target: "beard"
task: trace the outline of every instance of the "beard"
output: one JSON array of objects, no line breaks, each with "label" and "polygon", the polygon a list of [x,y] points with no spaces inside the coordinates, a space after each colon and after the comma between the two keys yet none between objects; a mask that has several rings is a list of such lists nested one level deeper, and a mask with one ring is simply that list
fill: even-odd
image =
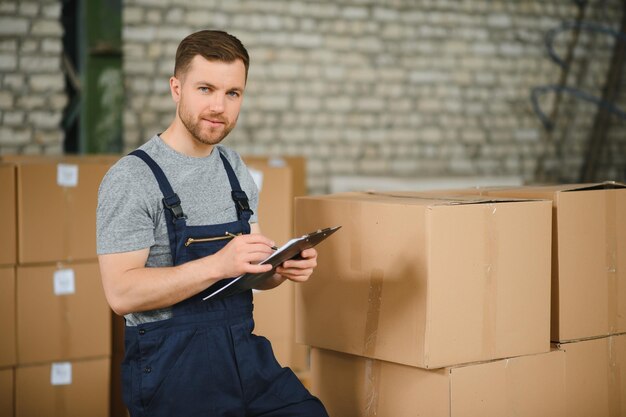
[{"label": "beard", "polygon": [[[215,145],[220,143],[230,132],[234,127],[236,123],[230,123],[227,119],[220,115],[216,114],[210,114],[205,117],[201,115],[197,117],[188,112],[181,100],[179,108],[179,118],[194,139],[198,142],[205,145]],[[223,125],[219,127],[203,126],[203,117],[221,122]]]}]

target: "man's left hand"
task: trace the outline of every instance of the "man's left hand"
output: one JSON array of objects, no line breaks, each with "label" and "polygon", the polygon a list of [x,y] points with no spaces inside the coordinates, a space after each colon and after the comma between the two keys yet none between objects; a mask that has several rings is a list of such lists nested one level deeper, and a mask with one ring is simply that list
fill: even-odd
[{"label": "man's left hand", "polygon": [[294,260],[294,259],[286,261],[276,269],[276,273],[280,274],[283,278],[298,282],[303,282],[308,280],[317,264],[317,251],[312,247],[301,252],[300,256],[301,259]]}]

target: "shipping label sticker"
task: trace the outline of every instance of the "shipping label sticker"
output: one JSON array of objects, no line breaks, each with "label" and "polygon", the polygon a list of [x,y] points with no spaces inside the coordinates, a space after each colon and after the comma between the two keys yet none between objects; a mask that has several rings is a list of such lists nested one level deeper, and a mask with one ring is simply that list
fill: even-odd
[{"label": "shipping label sticker", "polygon": [[261,171],[251,168],[249,168],[249,172],[259,191],[260,192],[262,188],[263,184],[263,174]]},{"label": "shipping label sticker", "polygon": [[78,181],[79,173],[78,166],[74,164],[57,164],[57,185],[65,187],[75,187],[78,185]]},{"label": "shipping label sticker", "polygon": [[268,164],[271,167],[278,168],[282,168],[286,166],[287,164],[285,160],[285,159],[278,157],[273,157],[269,159]]},{"label": "shipping label sticker", "polygon": [[73,269],[64,269],[62,270],[58,270],[54,272],[54,295],[66,295],[75,293],[75,274]]},{"label": "shipping label sticker", "polygon": [[51,385],[68,385],[72,384],[72,364],[69,362],[61,362],[59,363],[53,363],[51,369]]}]

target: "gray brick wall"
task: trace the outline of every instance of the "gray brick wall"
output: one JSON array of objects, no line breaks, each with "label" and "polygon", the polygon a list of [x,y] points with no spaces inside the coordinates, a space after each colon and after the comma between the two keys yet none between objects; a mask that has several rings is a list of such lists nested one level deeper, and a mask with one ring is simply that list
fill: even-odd
[{"label": "gray brick wall", "polygon": [[62,154],[64,134],[60,123],[67,100],[61,68],[63,30],[60,21],[61,1],[19,1],[1,0],[0,5],[0,153]]},{"label": "gray brick wall", "polygon": [[[175,110],[167,87],[178,42],[189,33],[206,28],[224,29],[238,36],[248,48],[252,59],[247,91],[239,125],[225,142],[244,154],[288,154],[307,156],[310,192],[326,192],[332,175],[379,175],[409,177],[448,176],[518,176],[527,181],[576,181],[598,106],[567,94],[562,96],[555,128],[549,133],[534,114],[529,97],[532,87],[558,83],[562,70],[548,59],[543,37],[547,31],[575,18],[577,11],[574,1],[396,0],[259,0],[125,0],[123,11],[123,41],[126,106],[124,113],[124,150],[131,150],[167,126]],[[61,153],[63,134],[58,125],[66,100],[60,68],[62,30],[59,24],[60,1],[1,1],[0,7],[0,152]],[[614,41],[605,35],[584,32],[579,39],[566,84],[600,97]],[[599,178],[626,179],[626,127],[614,116]],[[584,20],[616,27],[622,12],[617,2],[591,2]],[[572,33],[564,32],[556,38],[556,52],[565,57]],[[540,97],[541,108],[550,115],[556,103],[554,93]],[[621,109],[626,108],[625,87],[620,95]]]},{"label": "gray brick wall", "polygon": [[[483,175],[521,176],[524,180],[576,181],[596,106],[565,96],[561,103],[559,122],[553,132],[548,135],[532,111],[529,95],[534,86],[557,83],[561,70],[548,59],[542,36],[548,30],[576,17],[574,2],[552,1],[515,2],[507,1],[379,1],[357,0],[327,1],[222,1],[192,2],[168,0],[128,0],[124,12],[124,46],[129,110],[125,115],[126,148],[131,149],[165,128],[174,111],[167,87],[177,43],[186,33],[205,28],[225,29],[239,37],[249,49],[252,59],[248,88],[239,125],[226,141],[243,154],[304,154],[309,160],[309,187],[312,192],[325,192],[332,175],[448,176]],[[590,94],[601,95],[601,85],[592,80],[604,80],[613,42],[599,36],[584,35],[575,54],[583,58],[593,53],[593,65],[582,78],[580,69],[571,69],[569,82],[579,81]],[[624,156],[613,156],[601,174],[607,178],[624,178]],[[623,122],[615,122],[609,148],[626,155]],[[571,33],[564,33],[557,38],[557,51],[564,56]],[[555,99],[545,96],[541,105],[548,115]],[[608,8],[600,11],[618,20],[620,11]],[[559,145],[555,144],[567,129],[567,138]]]}]

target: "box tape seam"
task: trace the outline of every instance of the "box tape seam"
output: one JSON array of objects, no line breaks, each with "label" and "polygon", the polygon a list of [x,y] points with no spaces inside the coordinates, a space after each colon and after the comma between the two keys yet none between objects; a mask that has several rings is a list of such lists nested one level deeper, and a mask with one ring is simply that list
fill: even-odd
[{"label": "box tape seam", "polygon": [[615,350],[616,336],[610,336],[608,342],[608,355],[609,361],[608,384],[608,402],[609,400],[608,408],[610,416],[621,416],[621,375],[619,363],[619,358],[617,353]]},{"label": "box tape seam", "polygon": [[[71,358],[71,347],[73,340],[69,322],[68,322],[67,318],[69,310],[68,301],[68,295],[55,295],[59,303],[59,311],[60,315],[59,319],[59,323],[61,323],[61,328],[59,336],[61,354],[61,358]],[[60,261],[57,265],[57,270],[66,269],[71,269],[66,267]],[[76,289],[76,276],[75,279],[74,284]],[[76,274],[75,269],[73,274]]]},{"label": "box tape seam", "polygon": [[617,254],[616,209],[617,202],[616,199],[616,192],[613,190],[605,190],[605,213],[606,265],[606,272],[608,295],[608,326],[609,334],[613,334],[617,333],[618,327],[618,287],[616,258]]},{"label": "box tape seam", "polygon": [[383,283],[384,274],[382,270],[378,269],[372,269],[369,282],[368,301],[368,306],[366,316],[363,349],[363,355],[367,357],[374,357],[376,349],[378,328],[379,322],[382,297]]},{"label": "box tape seam", "polygon": [[365,362],[365,394],[364,417],[372,417],[378,415],[378,410],[381,368],[381,362],[375,359],[367,358]]},{"label": "box tape seam", "polygon": [[498,243],[496,227],[496,217],[497,207],[492,204],[484,205],[485,243],[484,291],[483,315],[482,326],[482,357],[491,359],[495,358],[497,337],[496,338],[497,318],[497,277]]},{"label": "box tape seam", "polygon": [[361,233],[362,217],[362,206],[359,204],[348,204],[348,208],[352,214],[349,218],[350,220],[350,233],[352,237],[350,240],[350,267],[352,271],[361,271],[362,267],[362,252],[361,247],[362,237]]},{"label": "box tape seam", "polygon": [[[65,389],[53,389],[54,400],[54,404],[53,409],[57,412],[54,414],[61,416],[68,415],[67,396],[68,391]],[[64,386],[58,386],[55,388],[59,388]],[[53,365],[51,363],[51,368]]]}]

